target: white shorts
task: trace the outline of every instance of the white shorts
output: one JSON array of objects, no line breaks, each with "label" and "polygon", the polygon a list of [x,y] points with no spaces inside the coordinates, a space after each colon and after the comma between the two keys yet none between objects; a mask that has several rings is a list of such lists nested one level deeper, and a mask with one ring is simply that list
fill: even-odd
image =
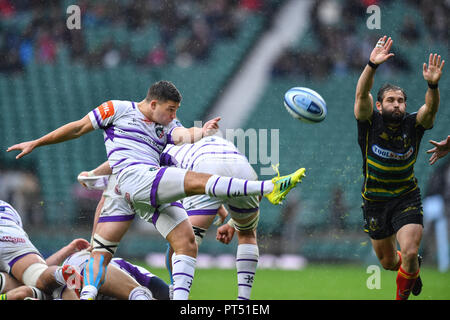
[{"label": "white shorts", "polygon": [[31,242],[28,237],[25,231],[20,227],[14,224],[0,224],[0,271],[10,273],[11,269],[17,260],[28,254],[36,254],[41,256],[40,252],[37,249]]},{"label": "white shorts", "polygon": [[[194,195],[183,199],[183,205],[189,216],[196,215],[216,215],[218,208],[223,204],[228,210],[230,215],[233,219],[244,220],[256,213],[259,213],[259,196],[232,197],[227,199],[221,198],[211,197],[207,195]],[[201,161],[193,168],[193,171],[206,173],[249,180],[258,180],[257,175],[252,167],[245,158],[241,156],[223,158],[215,156]]]},{"label": "white shorts", "polygon": [[180,223],[188,218],[188,217],[180,201],[175,201],[184,197],[184,178],[186,170],[175,168],[161,168],[144,165],[135,165],[122,171],[118,177],[112,176],[104,193],[105,199],[105,204],[99,219],[99,223],[110,221],[124,221],[133,219],[136,213],[141,218],[154,224],[156,229],[165,237]]}]

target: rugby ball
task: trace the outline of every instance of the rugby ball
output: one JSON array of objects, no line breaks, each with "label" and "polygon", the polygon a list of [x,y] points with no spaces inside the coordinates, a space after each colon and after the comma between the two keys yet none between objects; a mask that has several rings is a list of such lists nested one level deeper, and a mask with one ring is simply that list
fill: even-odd
[{"label": "rugby ball", "polygon": [[295,87],[290,89],[285,93],[284,100],[284,105],[288,112],[295,118],[308,123],[315,123],[320,122],[324,120],[327,114],[327,110],[326,103],[322,96],[315,91],[311,89],[303,87]]}]

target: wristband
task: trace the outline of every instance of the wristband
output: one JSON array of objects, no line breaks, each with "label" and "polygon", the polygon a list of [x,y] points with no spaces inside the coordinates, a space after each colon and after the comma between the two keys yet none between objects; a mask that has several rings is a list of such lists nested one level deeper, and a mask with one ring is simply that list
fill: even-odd
[{"label": "wristband", "polygon": [[428,83],[428,87],[431,89],[437,89],[438,87],[438,83],[434,84],[429,83],[431,82],[426,82]]},{"label": "wristband", "polygon": [[380,65],[373,63],[373,62],[369,60],[368,65],[374,69],[375,69]]}]

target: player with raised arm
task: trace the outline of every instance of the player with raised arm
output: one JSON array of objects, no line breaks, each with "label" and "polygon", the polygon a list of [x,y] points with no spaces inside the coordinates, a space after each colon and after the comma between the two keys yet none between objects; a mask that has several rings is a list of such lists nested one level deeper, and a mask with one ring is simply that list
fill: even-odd
[{"label": "player with raised arm", "polygon": [[[365,231],[369,234],[374,250],[384,269],[397,271],[397,282],[396,300],[407,300],[411,292],[416,295],[420,294],[422,282],[419,276],[420,259],[418,253],[423,231],[423,213],[419,186],[413,170],[418,154],[420,142],[425,130],[432,128],[439,105],[439,94],[438,83],[441,76],[444,63],[437,54],[430,54],[428,64],[423,63],[423,76],[429,85],[425,97],[425,104],[415,113],[406,113],[406,94],[402,88],[390,84],[382,86],[378,92],[375,112],[373,99],[370,92],[377,67],[395,55],[390,50],[394,40],[385,36],[380,39],[371,53],[369,63],[364,69],[357,83],[354,110],[358,128],[358,142],[362,151],[364,181],[362,190]],[[397,241],[401,250],[397,252]]]},{"label": "player with raised arm", "polygon": [[194,234],[184,209],[176,201],[185,197],[198,194],[207,194],[218,197],[249,195],[264,195],[274,204],[279,203],[302,178],[304,174],[304,168],[299,169],[295,173],[265,181],[251,181],[195,172],[177,168],[160,168],[159,159],[161,153],[167,144],[191,143],[214,133],[218,128],[219,117],[206,122],[202,128],[184,128],[176,119],[176,114],[181,102],[181,94],[171,82],[159,81],[151,86],[145,98],[140,102],[112,100],[104,103],[80,120],[69,123],[38,139],[17,144],[10,147],[6,151],[21,150],[15,158],[20,158],[41,146],[58,143],[77,138],[95,129],[103,129],[108,162],[117,181],[115,192],[128,201],[130,208],[128,213],[117,216],[113,211],[101,213],[106,217],[98,223],[93,239],[94,247],[84,273],[84,285],[80,299],[94,299],[104,279],[107,266],[114,254],[121,239],[128,229],[136,212],[141,218],[154,222],[159,232],[168,240],[175,253],[172,260],[174,280],[174,299],[188,299],[194,275],[197,251]]}]

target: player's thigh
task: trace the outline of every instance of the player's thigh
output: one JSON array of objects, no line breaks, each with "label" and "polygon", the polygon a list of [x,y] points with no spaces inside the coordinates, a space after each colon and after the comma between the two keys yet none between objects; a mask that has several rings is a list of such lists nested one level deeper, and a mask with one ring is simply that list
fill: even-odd
[{"label": "player's thigh", "polygon": [[129,228],[133,220],[126,221],[111,221],[99,223],[97,225],[95,233],[99,235],[103,238],[109,241],[114,242],[120,242],[122,238],[125,234]]},{"label": "player's thigh", "polygon": [[111,264],[107,268],[106,280],[104,284],[100,288],[100,293],[107,296],[114,297],[120,300],[127,300],[131,291],[135,288],[139,286],[139,284],[136,280],[126,273],[118,268]]},{"label": "player's thigh", "polygon": [[388,266],[396,261],[397,250],[396,243],[396,236],[395,234],[386,238],[380,239],[371,239],[372,246],[378,258],[384,267],[389,267]]},{"label": "player's thigh", "polygon": [[188,217],[192,225],[206,230],[210,227],[214,220],[216,215],[192,215]]},{"label": "player's thigh", "polygon": [[422,237],[423,231],[423,226],[420,224],[407,224],[400,228],[397,233],[397,240],[399,244],[401,251],[407,255],[410,254],[416,256],[419,249]]},{"label": "player's thigh", "polygon": [[18,280],[22,282],[23,282],[23,275],[24,273],[31,265],[36,264],[42,264],[46,266],[46,263],[44,259],[39,255],[35,253],[31,253],[22,257],[18,260],[15,262],[10,271],[13,276]]}]

